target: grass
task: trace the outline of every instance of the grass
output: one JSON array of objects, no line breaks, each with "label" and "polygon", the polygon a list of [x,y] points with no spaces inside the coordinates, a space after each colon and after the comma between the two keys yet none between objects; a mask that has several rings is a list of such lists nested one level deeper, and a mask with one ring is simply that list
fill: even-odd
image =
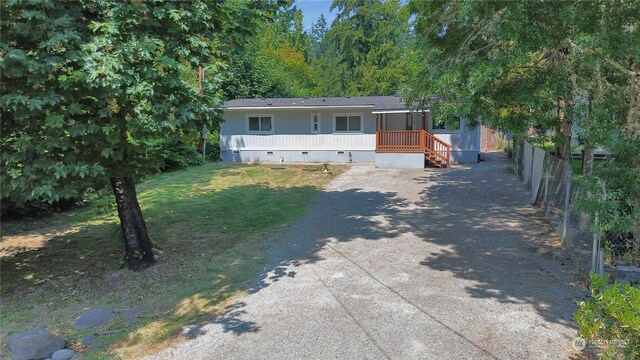
[{"label": "grass", "polygon": [[[581,183],[583,176],[583,160],[579,160],[571,158],[568,161],[572,171],[572,179],[574,183]],[[553,142],[540,140],[536,141],[534,139],[533,144],[534,146],[543,149],[545,152],[553,154],[555,147]],[[582,151],[582,145],[572,147],[572,153],[578,152]],[[603,162],[601,161],[594,161],[594,167],[602,166]]]},{"label": "grass", "polygon": [[[34,328],[45,328],[70,340],[72,347],[82,351],[79,341],[91,331],[73,331],[71,325],[74,318],[85,309],[92,306],[110,306],[117,310],[142,306],[146,309],[143,318],[131,320],[118,320],[110,325],[97,329],[98,341],[106,347],[83,352],[84,358],[136,358],[184,340],[184,326],[203,324],[210,321],[230,306],[234,299],[247,291],[269,259],[269,249],[277,239],[278,232],[304,213],[316,194],[331,181],[331,177],[319,171],[322,166],[301,166],[229,165],[212,163],[177,172],[158,175],[138,185],[138,195],[150,234],[164,252],[159,263],[139,274],[121,268],[123,249],[119,235],[119,227],[114,221],[117,217],[110,196],[95,199],[92,204],[69,213],[60,213],[46,218],[2,223],[3,238],[0,244],[2,337],[5,354],[4,338],[8,335]],[[336,166],[332,170],[336,176],[347,168]]]}]

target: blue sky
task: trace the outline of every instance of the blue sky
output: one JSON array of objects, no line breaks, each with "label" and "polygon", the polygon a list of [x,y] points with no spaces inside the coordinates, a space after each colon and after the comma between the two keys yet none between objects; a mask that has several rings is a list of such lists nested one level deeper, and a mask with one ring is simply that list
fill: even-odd
[{"label": "blue sky", "polygon": [[323,13],[329,27],[335,17],[335,13],[333,14],[330,13],[330,8],[333,1],[331,0],[297,0],[293,2],[297,8],[302,10],[303,14],[303,25],[306,30],[310,30],[312,25],[317,19]]}]

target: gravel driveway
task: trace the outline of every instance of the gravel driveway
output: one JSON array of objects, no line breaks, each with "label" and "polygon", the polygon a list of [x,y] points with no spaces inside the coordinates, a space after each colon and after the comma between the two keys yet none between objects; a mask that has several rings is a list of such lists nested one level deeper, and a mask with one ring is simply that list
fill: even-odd
[{"label": "gravel driveway", "polygon": [[155,355],[159,359],[326,359],[414,359],[474,359],[487,358],[518,359],[565,358],[570,354],[576,331],[571,319],[575,297],[579,296],[569,264],[557,246],[558,240],[549,227],[528,203],[525,189],[509,169],[509,163],[503,154],[488,154],[482,163],[445,169],[405,170],[355,166],[332,182],[329,188],[318,197],[308,214],[283,233],[272,255],[273,263],[259,279],[252,294],[238,300],[234,309],[211,324],[187,331],[198,334],[193,339]]}]

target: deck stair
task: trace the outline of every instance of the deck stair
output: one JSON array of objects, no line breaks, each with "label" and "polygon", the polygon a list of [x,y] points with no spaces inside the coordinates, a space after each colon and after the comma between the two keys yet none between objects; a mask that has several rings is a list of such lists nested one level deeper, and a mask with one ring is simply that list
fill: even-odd
[{"label": "deck stair", "polygon": [[427,165],[441,168],[446,167],[450,167],[451,145],[440,139],[434,135],[424,130],[395,130],[391,131],[376,131],[376,152],[389,153],[424,153],[425,163]]}]

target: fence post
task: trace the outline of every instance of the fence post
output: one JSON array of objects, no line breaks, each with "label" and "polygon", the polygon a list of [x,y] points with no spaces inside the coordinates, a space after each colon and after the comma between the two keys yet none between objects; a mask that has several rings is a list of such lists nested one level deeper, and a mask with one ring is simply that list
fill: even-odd
[{"label": "fence post", "polygon": [[528,182],[531,189],[533,189],[533,181],[532,183],[533,178],[534,160],[535,148],[532,143],[531,146],[531,155],[530,160],[531,158],[530,170]]},{"label": "fence post", "polygon": [[[568,222],[570,214],[570,198],[571,192],[572,172],[570,167],[567,172],[565,200],[564,209],[564,214],[562,230],[562,239],[564,244],[567,234]],[[567,162],[567,168],[569,166]]]},{"label": "fence post", "polygon": [[597,271],[598,275],[603,276],[604,276],[604,250],[603,248],[599,248],[598,251],[598,266]]}]

